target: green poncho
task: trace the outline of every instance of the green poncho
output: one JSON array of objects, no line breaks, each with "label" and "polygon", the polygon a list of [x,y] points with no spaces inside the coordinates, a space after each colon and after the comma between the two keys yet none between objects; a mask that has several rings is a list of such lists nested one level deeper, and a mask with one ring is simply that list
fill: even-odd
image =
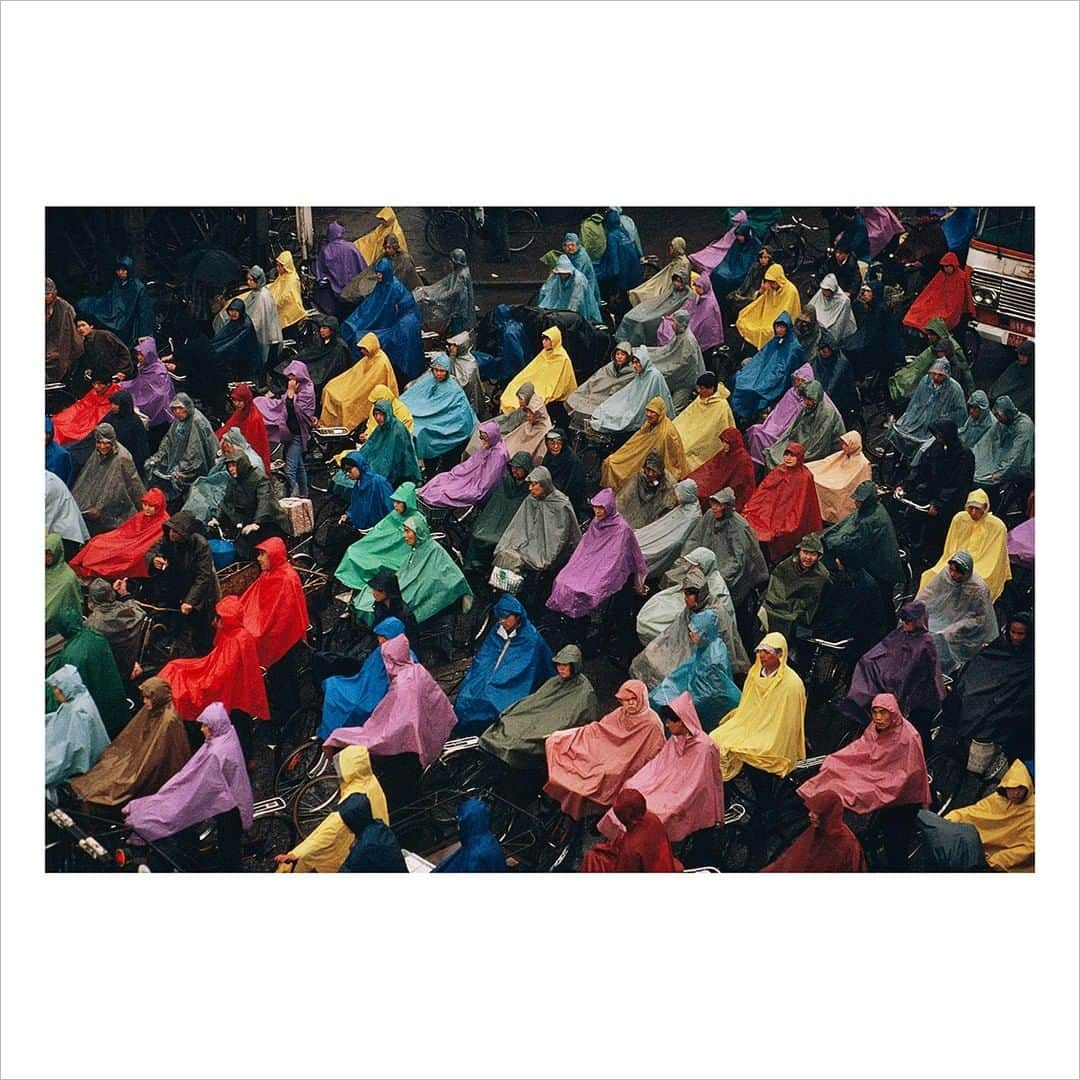
[{"label": "green poncho", "polygon": [[335,572],[335,577],[350,589],[362,589],[381,567],[396,572],[410,551],[403,538],[403,525],[407,516],[417,513],[416,486],[414,482],[404,482],[391,495],[392,500],[404,503],[406,508],[404,514],[399,514],[394,508],[364,536],[349,547]]},{"label": "green poncho", "polygon": [[827,565],[831,565],[834,558],[838,558],[848,570],[862,567],[880,584],[890,585],[900,581],[903,575],[895,529],[886,509],[880,502],[873,481],[867,480],[859,484],[851,495],[857,508],[838,523],[826,529],[822,537],[825,548]]},{"label": "green poncho", "polygon": [[[921,378],[927,373],[935,358],[933,345],[929,345],[911,362],[891,376],[889,380],[889,391],[894,402],[909,396]],[[964,352],[952,336],[947,325],[942,318],[936,317],[928,321],[924,329],[937,334],[939,338],[948,341],[952,347],[952,362],[954,366],[965,357]],[[969,396],[974,390],[973,385],[965,391],[965,397]]]},{"label": "green poncho", "polygon": [[814,380],[804,386],[802,392],[803,399],[815,402],[813,408],[807,408],[800,403],[799,411],[773,444],[764,451],[764,461],[767,471],[779,467],[789,442],[798,442],[805,450],[804,461],[808,462],[821,460],[835,451],[837,442],[845,432],[845,425],[836,407],[825,395],[820,382]]},{"label": "green poncho", "polygon": [[48,633],[50,622],[62,608],[73,607],[77,610],[81,610],[83,602],[82,593],[78,579],[74,572],[66,563],[62,539],[57,533],[48,533],[45,542],[45,551],[52,554],[53,564],[45,568],[45,616]]},{"label": "green poncho", "polygon": [[373,471],[383,476],[392,484],[400,484],[408,480],[419,485],[422,479],[420,473],[412,437],[402,422],[394,415],[391,400],[381,398],[372,405],[372,413],[379,412],[384,418],[382,423],[376,423],[373,418],[366,440],[360,451]]},{"label": "green poncho", "polygon": [[[822,595],[830,582],[830,575],[821,559],[809,571],[802,571],[798,549],[774,567],[763,601],[763,608],[767,622],[766,631],[783,634],[786,640],[793,640],[793,628],[796,623],[806,626],[811,625],[819,607]],[[816,543],[809,550],[820,550],[821,545],[815,536]]]},{"label": "green poncho", "polygon": [[545,762],[545,738],[556,731],[578,727],[596,720],[600,717],[599,703],[592,684],[581,671],[582,654],[576,646],[568,645],[555,655],[554,662],[573,665],[572,675],[566,680],[557,675],[545,681],[537,690],[502,712],[498,720],[487,729],[480,738],[480,746],[502,760],[511,768],[524,769],[543,766]]},{"label": "green poncho", "polygon": [[466,554],[465,569],[472,572],[486,571],[490,566],[494,549],[528,493],[528,482],[523,479],[520,483],[514,479],[510,469],[516,466],[530,472],[533,466],[531,454],[520,450],[509,459],[506,474],[494,490],[476,520]]},{"label": "green poncho", "polygon": [[[113,738],[127,723],[131,716],[121,678],[107,639],[98,631],[85,627],[78,609],[66,606],[55,616],[53,628],[65,637],[66,643],[62,651],[46,666],[46,678],[67,664],[74,665],[97,707],[109,736]],[[45,704],[47,713],[57,707],[51,686],[45,685]]]}]

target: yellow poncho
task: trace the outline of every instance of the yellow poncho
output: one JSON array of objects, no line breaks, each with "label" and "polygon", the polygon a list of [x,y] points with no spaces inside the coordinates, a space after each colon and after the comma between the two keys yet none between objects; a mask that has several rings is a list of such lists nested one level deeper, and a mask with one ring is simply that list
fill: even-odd
[{"label": "yellow poncho", "polygon": [[518,387],[527,382],[532,383],[536,394],[543,398],[547,404],[563,400],[578,387],[571,359],[562,345],[561,331],[555,326],[543,331],[543,335],[552,341],[551,350],[543,350],[521,371],[509,382],[500,399],[500,412],[510,413],[519,407],[516,394]]},{"label": "yellow poncho", "polygon": [[[297,863],[279,865],[278,871],[336,873],[348,856],[355,837],[335,810],[307,837],[292,849],[290,854],[297,856]],[[374,818],[388,824],[389,816],[385,795],[371,768],[369,752],[364,746],[348,746],[341,750],[337,758],[341,774],[339,802],[355,793],[362,793],[368,796]]]},{"label": "yellow poncho", "polygon": [[631,305],[636,306],[645,301],[667,295],[671,288],[671,278],[677,271],[683,279],[688,281],[690,266],[686,253],[686,243],[683,237],[676,236],[670,242],[671,260],[654,275],[635,288],[629,290],[628,295]]},{"label": "yellow poncho", "polygon": [[984,507],[987,511],[979,521],[974,521],[965,509],[957,513],[952,519],[941,556],[936,564],[924,572],[920,581],[919,592],[945,567],[949,558],[957,551],[967,550],[974,559],[974,571],[986,581],[992,602],[1000,596],[1006,583],[1012,577],[1007,548],[1007,530],[1005,524],[989,511],[989,498],[982,489],[977,489],[968,496],[966,504]]},{"label": "yellow poncho", "polygon": [[411,412],[391,390],[388,386],[381,384],[373,388],[369,396],[369,401],[373,406],[376,401],[383,399],[390,399],[394,416],[405,426],[409,433],[413,433],[414,422]]},{"label": "yellow poncho", "polygon": [[723,431],[736,426],[728,400],[731,391],[721,383],[714,394],[708,399],[695,398],[673,422],[679,434],[684,448],[688,472],[692,472],[716,454],[719,444],[719,435]]},{"label": "yellow poncho", "polygon": [[375,215],[384,223],[357,239],[354,244],[370,268],[383,254],[383,243],[388,236],[392,235],[397,238],[402,252],[407,253],[408,249],[406,238],[393,209],[387,205]]},{"label": "yellow poncho", "polygon": [[736,321],[736,329],[741,336],[756,349],[761,349],[773,336],[773,326],[777,317],[786,310],[794,322],[801,312],[801,302],[797,288],[786,277],[781,265],[775,262],[765,271],[764,279],[780,285],[778,292],[764,289],[741,310]]},{"label": "yellow poncho", "polygon": [[279,321],[282,328],[291,326],[305,318],[306,312],[302,299],[300,279],[295,269],[292,253],[286,250],[276,257],[276,262],[284,267],[284,273],[278,273],[277,277],[266,286],[277,306]]},{"label": "yellow poncho", "polygon": [[760,661],[755,661],[746,677],[740,704],[723,718],[710,736],[719,749],[722,777],[726,781],[733,779],[745,764],[785,777],[797,761],[805,756],[804,720],[806,697],[803,682],[795,671],[787,666],[788,650],[784,636],[773,631],[764,637],[763,643],[776,650],[780,657],[780,669],[770,678],[762,678]]},{"label": "yellow poncho", "polygon": [[323,390],[320,424],[324,426],[342,426],[351,430],[368,418],[371,406],[370,394],[374,388],[381,385],[390,390],[392,398],[396,398],[399,392],[395,375],[389,359],[381,349],[377,336],[373,333],[367,333],[358,343],[367,354],[351,368],[327,383]]},{"label": "yellow poncho", "polygon": [[1022,761],[1016,759],[1002,778],[998,788],[1025,787],[1029,794],[1020,804],[1011,803],[1004,794],[995,791],[975,804],[947,813],[944,818],[948,821],[973,825],[978,832],[982,842],[987,863],[995,871],[1033,872],[1035,849],[1035,799],[1032,777]]},{"label": "yellow poncho", "polygon": [[654,426],[646,419],[636,433],[620,448],[604,459],[601,469],[601,485],[612,489],[615,493],[638,472],[650,452],[655,451],[663,456],[666,470],[680,481],[689,471],[683,443],[674,423],[667,418],[666,407],[661,397],[655,397],[646,404],[646,410],[658,413],[660,418]]}]

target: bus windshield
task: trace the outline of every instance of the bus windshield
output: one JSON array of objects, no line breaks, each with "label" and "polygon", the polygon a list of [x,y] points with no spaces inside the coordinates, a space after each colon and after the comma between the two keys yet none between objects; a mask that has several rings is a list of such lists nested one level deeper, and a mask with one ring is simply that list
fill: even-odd
[{"label": "bus windshield", "polygon": [[987,207],[982,210],[974,237],[985,244],[997,246],[1028,254],[1034,254],[1034,207]]}]

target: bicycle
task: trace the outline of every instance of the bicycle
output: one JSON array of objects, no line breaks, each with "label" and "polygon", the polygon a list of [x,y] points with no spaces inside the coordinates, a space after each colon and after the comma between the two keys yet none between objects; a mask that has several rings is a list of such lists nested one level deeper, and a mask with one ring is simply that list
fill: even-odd
[{"label": "bicycle", "polygon": [[[427,216],[424,233],[427,246],[445,257],[458,248],[471,252],[471,246],[474,236],[483,226],[483,208],[424,208]],[[540,217],[533,208],[514,207],[509,209],[509,248],[512,253],[519,253],[526,250],[533,244],[541,229]]]},{"label": "bicycle", "polygon": [[780,264],[788,277],[810,262],[815,266],[828,254],[828,237],[822,244],[820,235],[826,232],[825,227],[812,225],[793,214],[790,221],[773,224],[766,230],[762,243],[773,255],[773,261]]}]

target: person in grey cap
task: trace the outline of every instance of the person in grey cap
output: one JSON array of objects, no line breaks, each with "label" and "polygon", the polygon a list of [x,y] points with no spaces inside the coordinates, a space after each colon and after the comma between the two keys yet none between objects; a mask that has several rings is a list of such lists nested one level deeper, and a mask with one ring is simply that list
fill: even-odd
[{"label": "person in grey cap", "polygon": [[[908,459],[932,436],[930,426],[935,420],[944,418],[953,420],[959,428],[967,416],[964,392],[957,381],[950,376],[950,363],[942,357],[933,362],[928,372],[919,382],[904,413],[889,430],[888,441],[901,456]],[[948,343],[939,341],[934,348],[938,348]]]},{"label": "person in grey cap", "polygon": [[528,474],[529,495],[524,499],[495,547],[495,565],[521,572],[526,569],[554,574],[566,562],[581,536],[580,528],[570,500],[565,494],[554,488],[549,470],[539,465]]},{"label": "person in grey cap", "polygon": [[824,593],[830,582],[830,575],[822,561],[824,550],[820,536],[812,532],[800,540],[795,551],[777,564],[772,573],[758,616],[761,627],[767,632],[779,632],[791,643],[794,638],[795,625],[809,627],[815,616]]}]

